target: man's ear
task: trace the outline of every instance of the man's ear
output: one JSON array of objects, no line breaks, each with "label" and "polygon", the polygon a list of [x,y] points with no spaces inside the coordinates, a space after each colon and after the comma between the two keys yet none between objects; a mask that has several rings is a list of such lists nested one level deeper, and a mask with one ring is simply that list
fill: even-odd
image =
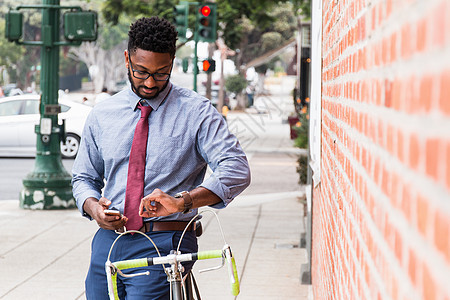
[{"label": "man's ear", "polygon": [[129,65],[129,61],[128,54],[129,56],[128,50],[126,50],[124,51],[125,61],[125,65],[128,70]]}]

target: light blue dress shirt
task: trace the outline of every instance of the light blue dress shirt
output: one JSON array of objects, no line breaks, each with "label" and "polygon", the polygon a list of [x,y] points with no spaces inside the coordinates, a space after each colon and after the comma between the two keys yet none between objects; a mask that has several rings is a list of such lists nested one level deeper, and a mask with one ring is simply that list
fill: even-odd
[{"label": "light blue dress shirt", "polygon": [[[169,82],[168,86],[154,99],[146,101],[153,109],[149,117],[149,134],[147,147],[144,196],[150,194],[154,189],[158,188],[172,196],[177,193],[185,190],[190,191],[200,185],[216,194],[223,201],[213,206],[222,209],[250,184],[250,172],[247,159],[236,137],[229,132],[226,121],[211,104],[209,100],[190,90],[176,86]],[[116,208],[123,213],[124,207],[129,157],[135,128],[140,116],[140,110],[136,108],[140,98],[129,88],[120,92],[95,106],[86,120],[79,151],[73,166],[73,193],[81,213],[86,216],[82,208],[86,198],[93,197],[99,200],[102,195],[112,201],[110,208]],[[190,214],[177,213],[166,217],[151,218],[147,220],[188,220],[198,212],[195,208]],[[205,180],[207,165],[212,169],[213,173]]]}]

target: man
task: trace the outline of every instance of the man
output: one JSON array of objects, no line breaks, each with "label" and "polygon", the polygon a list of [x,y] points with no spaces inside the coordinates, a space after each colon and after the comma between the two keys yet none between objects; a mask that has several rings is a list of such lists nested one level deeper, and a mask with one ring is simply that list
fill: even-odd
[{"label": "man", "polygon": [[110,98],[111,95],[108,92],[107,88],[105,87],[103,87],[101,93],[96,96],[95,100],[95,104],[97,104],[106,100]]},{"label": "man", "polygon": [[[199,207],[206,206],[222,209],[250,184],[250,173],[247,160],[237,140],[229,131],[223,118],[213,107],[208,100],[189,90],[175,86],[169,81],[175,55],[177,34],[173,26],[166,20],[154,17],[140,19],[130,26],[128,48],[125,52],[125,62],[131,87],[115,95],[94,107],[86,121],[79,152],[73,166],[73,190],[79,210],[83,215],[96,221],[100,227],[93,239],[90,268],[86,280],[86,295],[88,299],[108,299],[104,266],[110,247],[118,235],[116,231],[135,229],[144,232],[156,243],[162,255],[167,255],[171,249],[175,249],[187,221],[195,216]],[[118,284],[120,297],[130,299],[170,299],[167,278],[161,266],[149,267],[151,275],[124,279],[120,278]],[[115,247],[111,257],[113,261],[157,255],[154,248],[142,234],[127,234],[121,238]],[[194,229],[191,225],[181,244],[181,252],[197,252],[197,241]],[[119,210],[122,215],[114,216],[105,214],[105,209]],[[212,169],[213,173],[205,180],[207,165]],[[146,132],[146,142],[141,142],[142,131]],[[143,156],[141,163],[135,161],[139,156]],[[193,264],[185,266],[187,272]],[[147,149],[137,151],[143,145]],[[140,189],[140,195],[132,193]],[[151,111],[147,118],[146,111]]]}]

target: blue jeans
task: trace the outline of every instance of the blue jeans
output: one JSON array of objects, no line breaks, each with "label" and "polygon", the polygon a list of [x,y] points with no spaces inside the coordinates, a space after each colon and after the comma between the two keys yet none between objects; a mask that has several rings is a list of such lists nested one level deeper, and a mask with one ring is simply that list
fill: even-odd
[{"label": "blue jeans", "polygon": [[[119,275],[117,282],[119,295],[120,299],[170,299],[169,290],[169,282],[161,264],[144,268],[125,270],[126,273],[150,271],[150,275],[139,276],[132,278],[124,278]],[[100,228],[94,236],[91,247],[91,260],[89,269],[85,283],[87,299],[96,299],[94,300],[108,299],[108,292],[105,268],[105,264],[111,246],[118,235],[113,231]],[[111,262],[122,260],[157,256],[157,252],[149,240],[140,234],[128,234],[121,237],[115,245],[110,258]],[[158,248],[162,256],[169,254],[170,250],[176,249],[182,231],[160,231],[158,232],[148,232],[147,234],[154,242]],[[197,239],[194,232],[186,232],[180,247],[182,253],[198,251]],[[184,275],[192,268],[193,262],[183,263],[185,270]]]}]

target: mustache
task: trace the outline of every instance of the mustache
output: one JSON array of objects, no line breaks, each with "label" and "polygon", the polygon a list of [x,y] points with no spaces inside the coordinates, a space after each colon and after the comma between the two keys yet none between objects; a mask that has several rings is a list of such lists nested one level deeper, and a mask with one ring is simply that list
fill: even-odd
[{"label": "mustache", "polygon": [[143,88],[144,88],[152,90],[158,90],[158,87],[152,87],[150,88],[143,85],[138,86],[138,89]]}]

